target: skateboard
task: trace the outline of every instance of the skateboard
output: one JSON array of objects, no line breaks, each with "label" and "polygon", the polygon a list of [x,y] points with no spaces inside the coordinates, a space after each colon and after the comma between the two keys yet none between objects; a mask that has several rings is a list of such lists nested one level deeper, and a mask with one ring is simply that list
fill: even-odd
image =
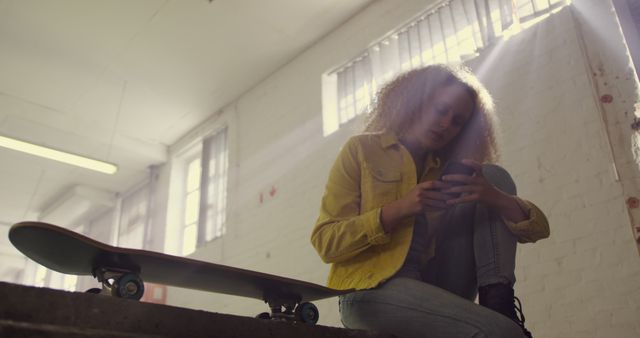
[{"label": "skateboard", "polygon": [[150,251],[116,247],[108,245],[61,227],[41,222],[21,222],[13,225],[9,232],[9,238],[13,245],[29,258],[48,268],[65,274],[78,275],[93,275],[102,285],[102,289],[91,289],[86,292],[104,294],[122,298],[139,300],[144,293],[144,281],[177,287],[252,298],[261,300],[268,304],[270,311],[259,314],[256,318],[285,320],[315,324],[319,317],[319,311],[312,301],[333,297],[351,292],[354,290],[336,290],[308,282],[207,262]]}]

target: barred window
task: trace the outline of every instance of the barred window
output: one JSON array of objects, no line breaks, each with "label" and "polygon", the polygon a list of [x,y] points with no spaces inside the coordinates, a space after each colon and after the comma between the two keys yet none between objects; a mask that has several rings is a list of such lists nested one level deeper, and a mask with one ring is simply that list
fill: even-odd
[{"label": "barred window", "polygon": [[200,151],[186,162],[184,213],[182,237],[182,255],[188,255],[194,252],[196,248],[216,238],[223,236],[226,231],[226,214],[228,163],[227,127],[206,138],[202,142]]},{"label": "barred window", "polygon": [[226,231],[226,216],[228,161],[227,129],[226,127],[212,136],[205,139],[203,143],[203,158],[206,162],[203,165],[203,195],[201,203],[204,207],[201,211],[200,215],[201,223],[200,228],[204,230],[199,237],[199,242],[202,243],[222,236]]},{"label": "barred window", "polygon": [[370,47],[359,56],[327,74],[323,78],[323,128],[325,136],[334,132],[343,124],[368,111],[377,91],[387,82],[401,72],[435,63],[456,63],[465,61],[474,57],[484,48],[503,38],[516,33],[528,24],[570,3],[570,0],[448,0],[440,3],[420,14],[416,19],[385,37]]}]

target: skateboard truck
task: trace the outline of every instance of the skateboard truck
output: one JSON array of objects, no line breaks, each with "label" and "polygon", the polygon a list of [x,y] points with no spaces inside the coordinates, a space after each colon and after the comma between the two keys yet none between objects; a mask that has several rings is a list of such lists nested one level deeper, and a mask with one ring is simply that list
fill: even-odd
[{"label": "skateboard truck", "polygon": [[91,289],[86,292],[105,294],[120,298],[139,300],[144,293],[144,283],[137,273],[127,270],[112,268],[106,268],[102,267],[94,270],[93,275],[102,285],[102,289]]},{"label": "skateboard truck", "polygon": [[272,294],[266,293],[263,300],[268,304],[271,310],[271,313],[263,312],[256,316],[256,318],[263,319],[268,319],[290,321],[296,321],[311,324],[317,324],[319,317],[319,312],[317,308],[314,304],[307,302],[299,302],[301,301],[300,297],[285,297]]}]

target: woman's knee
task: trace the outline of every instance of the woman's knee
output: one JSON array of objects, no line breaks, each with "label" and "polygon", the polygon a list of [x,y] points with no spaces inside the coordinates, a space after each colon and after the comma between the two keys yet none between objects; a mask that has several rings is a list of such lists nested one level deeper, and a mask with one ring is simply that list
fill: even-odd
[{"label": "woman's knee", "polygon": [[511,176],[505,169],[500,166],[493,164],[483,164],[483,174],[487,180],[499,189],[511,195],[516,195],[517,193],[516,185]]}]

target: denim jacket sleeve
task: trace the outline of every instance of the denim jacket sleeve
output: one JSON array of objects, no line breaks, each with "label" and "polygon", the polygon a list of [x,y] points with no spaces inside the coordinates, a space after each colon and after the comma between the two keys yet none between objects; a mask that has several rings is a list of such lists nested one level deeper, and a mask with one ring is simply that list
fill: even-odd
[{"label": "denim jacket sleeve", "polygon": [[528,215],[528,219],[517,223],[511,222],[503,218],[504,222],[514,235],[518,238],[518,242],[523,243],[532,242],[549,237],[550,231],[548,220],[544,214],[536,205],[529,201],[517,197],[517,201],[521,209]]},{"label": "denim jacket sleeve", "polygon": [[362,159],[360,146],[355,138],[351,138],[342,149],[330,172],[321,205],[320,212],[311,236],[311,241],[323,261],[327,263],[333,263],[345,261],[374,245],[387,243],[390,239],[389,234],[385,233],[380,222],[380,208],[365,211],[361,210],[361,192]]}]

